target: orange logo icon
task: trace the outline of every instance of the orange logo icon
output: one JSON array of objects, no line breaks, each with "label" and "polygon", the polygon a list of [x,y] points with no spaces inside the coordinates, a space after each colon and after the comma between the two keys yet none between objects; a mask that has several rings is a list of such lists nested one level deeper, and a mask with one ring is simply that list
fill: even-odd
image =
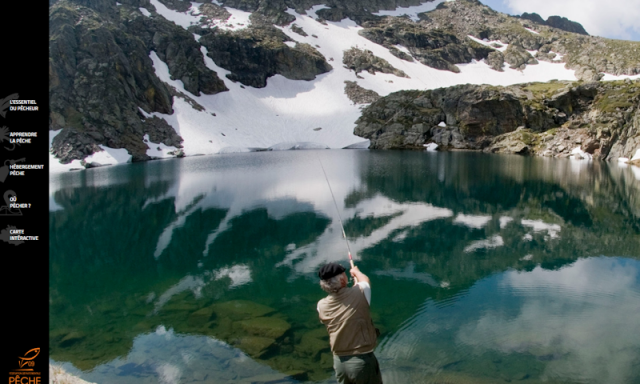
[{"label": "orange logo icon", "polygon": [[40,348],[35,348],[26,352],[24,357],[19,357],[19,367],[23,370],[27,370],[31,371],[34,370],[30,368],[28,369],[22,369],[25,365],[29,367],[33,367],[35,366],[35,362],[33,361],[38,355],[40,351]]},{"label": "orange logo icon", "polygon": [[35,362],[35,358],[40,354],[40,348],[33,348],[25,353],[23,357],[18,357],[19,361],[18,362],[19,368],[9,372],[9,384],[42,384],[41,379],[41,372],[34,372]]}]

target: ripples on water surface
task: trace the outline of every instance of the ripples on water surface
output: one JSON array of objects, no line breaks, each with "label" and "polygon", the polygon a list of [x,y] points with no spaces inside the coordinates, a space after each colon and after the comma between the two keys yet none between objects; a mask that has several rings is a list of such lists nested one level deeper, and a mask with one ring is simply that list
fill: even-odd
[{"label": "ripples on water surface", "polygon": [[89,381],[103,383],[225,383],[334,382],[326,331],[317,319],[316,302],[323,296],[315,274],[319,265],[333,260],[348,265],[337,212],[319,162],[325,167],[357,264],[373,280],[372,314],[382,333],[376,353],[382,365],[385,383],[640,383],[640,171],[608,164],[466,153],[435,153],[326,150],[237,154],[159,161],[51,176],[50,250],[50,352],[52,361]]}]

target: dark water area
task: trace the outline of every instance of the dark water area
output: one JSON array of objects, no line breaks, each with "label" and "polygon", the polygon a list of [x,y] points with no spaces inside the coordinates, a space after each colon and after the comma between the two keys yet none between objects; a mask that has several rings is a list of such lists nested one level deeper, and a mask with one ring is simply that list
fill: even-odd
[{"label": "dark water area", "polygon": [[[52,362],[88,381],[99,383],[334,383],[327,333],[316,315],[316,302],[323,297],[315,271],[329,260],[348,266],[347,249],[340,225],[341,218],[357,266],[372,279],[372,318],[382,332],[376,350],[385,383],[640,383],[640,172],[635,168],[596,162],[463,153],[348,150],[328,150],[233,154],[158,161],[50,175],[50,354]],[[336,208],[321,166],[325,169],[337,204]]]}]

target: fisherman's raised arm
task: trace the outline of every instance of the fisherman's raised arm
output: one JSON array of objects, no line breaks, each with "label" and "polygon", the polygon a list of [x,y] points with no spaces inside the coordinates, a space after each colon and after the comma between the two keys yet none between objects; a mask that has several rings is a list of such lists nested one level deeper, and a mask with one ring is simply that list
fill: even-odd
[{"label": "fisherman's raised arm", "polygon": [[350,273],[352,277],[353,277],[359,282],[366,282],[367,284],[371,285],[369,278],[366,275],[361,272],[357,266],[355,266],[350,269]]}]

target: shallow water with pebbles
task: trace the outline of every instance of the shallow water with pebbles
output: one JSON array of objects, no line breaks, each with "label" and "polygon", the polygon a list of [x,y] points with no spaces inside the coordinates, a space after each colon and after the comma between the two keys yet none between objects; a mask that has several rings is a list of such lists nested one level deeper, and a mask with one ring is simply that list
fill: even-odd
[{"label": "shallow water with pebbles", "polygon": [[[50,233],[50,354],[52,364],[81,379],[97,383],[326,383],[334,381],[326,331],[317,318],[316,303],[324,295],[317,283],[316,269],[330,260],[348,265],[340,218],[357,265],[372,279],[372,318],[382,333],[376,351],[386,383],[630,383],[640,380],[636,368],[640,357],[640,328],[634,309],[640,307],[640,185],[631,168],[595,162],[462,153],[311,150],[205,156],[87,170],[51,176]],[[325,168],[337,205],[333,200],[321,167]]]}]

